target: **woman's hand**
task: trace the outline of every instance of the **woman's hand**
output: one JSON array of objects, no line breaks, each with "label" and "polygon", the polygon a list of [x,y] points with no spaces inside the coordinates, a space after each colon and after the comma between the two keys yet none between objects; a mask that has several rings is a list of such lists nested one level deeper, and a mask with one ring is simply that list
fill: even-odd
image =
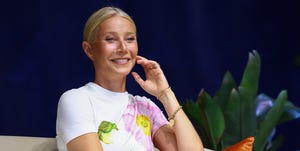
[{"label": "woman's hand", "polygon": [[136,61],[137,59],[137,64],[141,65],[143,67],[145,74],[146,79],[144,81],[137,72],[132,72],[132,74],[137,83],[148,93],[156,97],[164,90],[169,87],[169,85],[163,72],[160,67],[158,63],[152,60],[149,60],[141,56],[137,56]]}]

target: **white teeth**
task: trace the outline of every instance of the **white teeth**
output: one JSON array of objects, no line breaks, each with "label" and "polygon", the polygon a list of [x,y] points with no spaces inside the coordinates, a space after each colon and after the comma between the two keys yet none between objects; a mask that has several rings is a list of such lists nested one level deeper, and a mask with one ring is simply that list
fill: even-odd
[{"label": "white teeth", "polygon": [[123,64],[128,62],[128,59],[114,59],[113,61],[119,64]]}]

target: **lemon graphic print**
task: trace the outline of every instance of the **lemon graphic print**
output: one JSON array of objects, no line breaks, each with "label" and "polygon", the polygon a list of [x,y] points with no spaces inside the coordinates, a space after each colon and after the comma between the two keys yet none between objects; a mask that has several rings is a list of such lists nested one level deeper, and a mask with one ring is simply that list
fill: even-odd
[{"label": "lemon graphic print", "polygon": [[136,124],[141,128],[142,128],[143,131],[146,136],[150,136],[151,134],[151,123],[149,117],[145,115],[137,115],[136,118]]},{"label": "lemon graphic print", "polygon": [[98,128],[98,133],[99,139],[103,142],[107,144],[109,144],[113,143],[113,140],[112,142],[111,137],[113,130],[118,130],[117,125],[114,123],[107,121],[102,121]]}]

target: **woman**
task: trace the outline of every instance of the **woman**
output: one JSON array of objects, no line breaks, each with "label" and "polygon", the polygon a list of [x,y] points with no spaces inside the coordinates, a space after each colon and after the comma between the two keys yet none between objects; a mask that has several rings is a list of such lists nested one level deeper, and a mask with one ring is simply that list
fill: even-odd
[{"label": "woman", "polygon": [[[138,47],[135,24],[128,14],[118,8],[112,7],[104,7],[93,14],[86,23],[84,30],[84,34],[82,46],[85,53],[92,60],[95,71],[95,77],[94,82],[90,82],[79,88],[70,90],[64,93],[61,97],[58,105],[57,118],[57,141],[59,150],[80,151],[115,151],[120,150],[124,151],[131,150],[141,151],[143,150],[152,151],[154,146],[162,151],[165,150],[196,151],[203,150],[203,145],[197,133],[186,115],[179,104],[166,79],[158,63],[138,55]],[[145,97],[131,95],[126,90],[126,78],[136,63],[144,68],[146,79],[144,80],[135,72],[131,73],[138,84],[148,93],[156,97],[163,105],[169,117],[170,123],[167,121],[162,112],[151,100]]]}]

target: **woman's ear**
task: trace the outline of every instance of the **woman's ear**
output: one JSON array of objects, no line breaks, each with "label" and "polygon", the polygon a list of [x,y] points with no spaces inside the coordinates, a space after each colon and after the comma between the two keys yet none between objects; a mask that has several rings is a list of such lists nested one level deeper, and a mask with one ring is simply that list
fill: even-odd
[{"label": "woman's ear", "polygon": [[94,60],[92,51],[91,46],[87,41],[83,41],[82,43],[82,47],[86,55],[93,61]]}]

